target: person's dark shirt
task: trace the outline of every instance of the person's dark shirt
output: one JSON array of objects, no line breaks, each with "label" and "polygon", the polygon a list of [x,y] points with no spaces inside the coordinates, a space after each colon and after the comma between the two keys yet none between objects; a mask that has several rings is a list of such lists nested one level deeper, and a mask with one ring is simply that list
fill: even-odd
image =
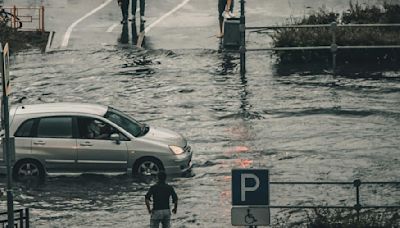
[{"label": "person's dark shirt", "polygon": [[157,210],[170,209],[169,201],[170,197],[172,197],[172,201],[173,203],[177,202],[178,198],[173,187],[165,183],[158,183],[152,186],[151,186],[145,197],[148,200],[153,199],[153,210]]}]

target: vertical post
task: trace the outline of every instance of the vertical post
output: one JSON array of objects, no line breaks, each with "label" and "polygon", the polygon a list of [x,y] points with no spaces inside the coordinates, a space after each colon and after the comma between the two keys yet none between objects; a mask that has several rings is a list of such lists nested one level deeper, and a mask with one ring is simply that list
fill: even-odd
[{"label": "vertical post", "polygon": [[336,57],[337,47],[338,49],[336,42],[336,30],[337,26],[336,22],[332,22],[331,25],[332,40],[331,46],[332,60],[332,71],[334,76],[336,73]]},{"label": "vertical post", "polygon": [[40,11],[40,28],[41,32],[44,32],[45,31],[44,24],[44,6],[41,6]]},{"label": "vertical post", "polygon": [[[8,52],[9,52],[7,43],[5,46],[5,50],[4,53],[1,43],[0,45],[0,60],[2,79],[3,91],[2,102],[3,102],[1,106],[4,117],[3,118],[4,123],[3,124],[5,135],[3,139],[3,157],[5,156],[7,176],[7,201],[8,223],[8,228],[14,227],[14,212],[13,203],[12,184],[11,161],[11,155],[9,135],[9,118],[8,101],[7,86],[9,83],[9,78],[5,78],[8,77],[8,73],[6,69],[8,66],[8,59],[3,59],[8,57]],[[6,52],[7,56],[4,56]],[[7,60],[7,65],[6,63]]]},{"label": "vertical post", "polygon": [[245,0],[241,0],[240,21],[240,71],[241,75],[244,75],[246,71],[246,56],[245,37]]},{"label": "vertical post", "polygon": [[29,228],[29,218],[30,220],[29,216],[30,218],[29,213],[29,208],[25,208],[25,228]]},{"label": "vertical post", "polygon": [[17,12],[16,6],[14,4],[13,9],[12,23],[12,27],[14,28],[17,28],[16,22]]},{"label": "vertical post", "polygon": [[23,225],[25,224],[23,223],[24,217],[24,211],[25,210],[21,209],[19,211],[19,223],[21,228],[25,227]]},{"label": "vertical post", "polygon": [[356,188],[356,204],[354,206],[355,211],[356,209],[357,215],[357,222],[359,225],[359,219],[361,207],[360,200],[360,189],[359,189],[361,185],[361,180],[357,179],[355,180],[354,180],[353,184]]}]

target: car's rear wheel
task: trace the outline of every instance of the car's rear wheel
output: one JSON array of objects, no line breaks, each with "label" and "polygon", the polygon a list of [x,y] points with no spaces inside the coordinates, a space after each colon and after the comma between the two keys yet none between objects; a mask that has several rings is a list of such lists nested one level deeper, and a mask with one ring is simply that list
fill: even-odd
[{"label": "car's rear wheel", "polygon": [[134,175],[137,175],[143,177],[157,176],[157,175],[160,171],[164,170],[164,168],[161,162],[154,158],[149,157],[141,159],[140,160],[136,162],[133,171],[134,171]]},{"label": "car's rear wheel", "polygon": [[34,182],[41,183],[44,181],[45,177],[45,171],[43,167],[38,161],[27,159],[28,160],[23,160],[16,163],[13,170],[13,178],[18,182]]}]

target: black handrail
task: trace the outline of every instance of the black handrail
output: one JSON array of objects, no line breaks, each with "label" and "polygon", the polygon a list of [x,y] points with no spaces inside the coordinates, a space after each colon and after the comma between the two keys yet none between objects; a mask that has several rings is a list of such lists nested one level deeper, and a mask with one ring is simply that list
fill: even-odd
[{"label": "black handrail", "polygon": [[[15,223],[13,227],[25,228],[29,228],[29,208],[24,208],[26,209],[18,209],[14,210],[14,214],[17,214],[17,217],[14,218]],[[0,223],[2,226],[0,227],[7,227],[8,225],[8,220],[7,218],[5,219],[0,219]],[[7,212],[0,212],[0,216],[6,215],[9,213]],[[19,227],[18,225],[19,223]]]}]

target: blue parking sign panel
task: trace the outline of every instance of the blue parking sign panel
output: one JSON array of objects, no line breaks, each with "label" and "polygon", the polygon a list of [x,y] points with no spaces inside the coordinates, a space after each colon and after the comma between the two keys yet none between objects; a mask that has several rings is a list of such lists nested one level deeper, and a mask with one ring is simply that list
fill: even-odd
[{"label": "blue parking sign panel", "polygon": [[232,169],[232,205],[269,205],[269,173],[267,169]]}]

